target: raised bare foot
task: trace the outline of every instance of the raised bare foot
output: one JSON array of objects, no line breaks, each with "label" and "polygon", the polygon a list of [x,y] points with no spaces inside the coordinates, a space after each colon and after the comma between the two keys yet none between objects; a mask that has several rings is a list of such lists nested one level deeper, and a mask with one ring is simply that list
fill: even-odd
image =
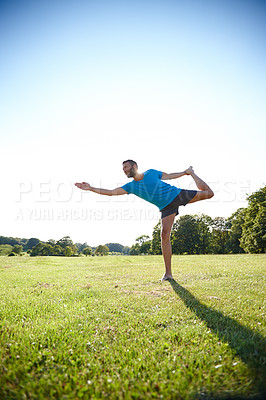
[{"label": "raised bare foot", "polygon": [[191,165],[189,168],[185,170],[185,172],[187,175],[191,175],[191,173],[194,173],[193,167]]},{"label": "raised bare foot", "polygon": [[164,274],[162,278],[161,277],[161,281],[169,280],[170,279],[174,279],[172,275],[168,274]]}]

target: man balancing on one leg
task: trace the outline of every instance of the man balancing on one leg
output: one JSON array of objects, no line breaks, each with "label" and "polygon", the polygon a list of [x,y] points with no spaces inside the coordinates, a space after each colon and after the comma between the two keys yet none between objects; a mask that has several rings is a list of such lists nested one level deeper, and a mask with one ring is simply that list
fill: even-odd
[{"label": "man balancing on one leg", "polygon": [[[215,195],[208,185],[195,174],[191,166],[183,172],[169,174],[152,169],[150,169],[143,173],[138,173],[138,166],[136,162],[132,160],[127,160],[123,162],[123,170],[128,178],[134,178],[131,182],[112,190],[92,187],[88,183],[84,182],[75,184],[78,188],[91,191],[99,194],[108,196],[129,194],[132,193],[157,206],[161,212],[162,225],[161,236],[161,245],[165,266],[165,273],[161,280],[173,279],[171,268],[171,261],[172,253],[170,237],[172,227],[175,217],[178,213],[178,209],[180,205],[186,206],[186,204],[212,198]],[[185,175],[191,175],[199,191],[180,189],[163,181],[167,180],[179,178]]]}]

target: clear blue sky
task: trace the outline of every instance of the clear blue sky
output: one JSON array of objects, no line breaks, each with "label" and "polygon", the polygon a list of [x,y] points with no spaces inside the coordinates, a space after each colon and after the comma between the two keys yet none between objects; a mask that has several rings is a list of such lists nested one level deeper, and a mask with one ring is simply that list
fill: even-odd
[{"label": "clear blue sky", "polygon": [[[182,208],[180,214],[203,212],[212,216],[229,216],[240,207],[246,206],[245,194],[257,190],[265,184],[266,78],[266,1],[247,0],[127,1],[78,0],[14,1],[0,1],[0,51],[1,207],[1,236],[38,237],[43,240],[70,235],[75,242],[87,242],[92,245],[115,241],[130,246],[140,234],[150,234],[161,215],[155,207],[131,196],[116,198],[104,198],[92,193],[81,194],[72,184],[77,181],[87,181],[96,186],[114,188],[128,181],[121,170],[121,162],[128,158],[136,159],[141,171],[154,168],[168,172],[179,172],[192,164],[197,173],[211,185],[216,193],[214,199]],[[180,187],[195,188],[188,177],[170,183]]]}]

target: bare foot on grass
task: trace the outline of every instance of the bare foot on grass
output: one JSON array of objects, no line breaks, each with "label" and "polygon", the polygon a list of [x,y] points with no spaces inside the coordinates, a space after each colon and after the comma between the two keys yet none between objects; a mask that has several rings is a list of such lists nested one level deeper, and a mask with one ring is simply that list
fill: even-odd
[{"label": "bare foot on grass", "polygon": [[161,279],[162,282],[166,280],[174,279],[172,275],[166,274],[165,273]]}]

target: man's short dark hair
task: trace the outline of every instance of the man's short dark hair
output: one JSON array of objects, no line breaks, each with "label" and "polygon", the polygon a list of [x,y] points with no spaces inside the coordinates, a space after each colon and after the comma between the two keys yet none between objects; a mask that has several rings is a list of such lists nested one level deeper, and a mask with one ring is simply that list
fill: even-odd
[{"label": "man's short dark hair", "polygon": [[125,161],[124,160],[122,164],[127,163],[127,162],[131,164],[131,166],[136,165],[137,169],[138,167],[138,166],[136,162],[133,160],[129,159]]}]

